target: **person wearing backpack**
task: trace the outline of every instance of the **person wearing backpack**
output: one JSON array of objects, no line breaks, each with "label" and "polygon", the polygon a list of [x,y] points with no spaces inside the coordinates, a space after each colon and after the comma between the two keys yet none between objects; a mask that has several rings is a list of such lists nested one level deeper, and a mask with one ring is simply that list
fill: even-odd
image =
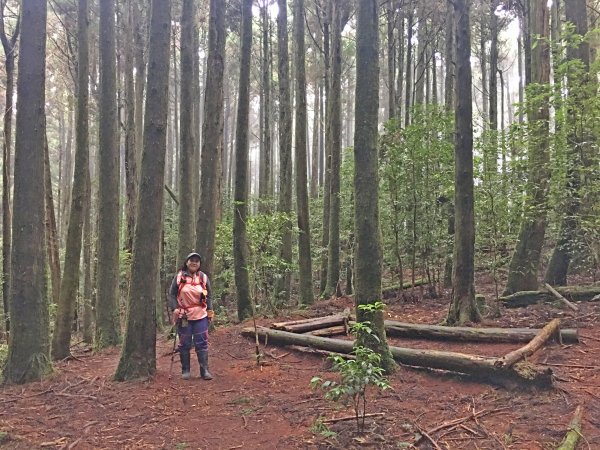
[{"label": "person wearing backpack", "polygon": [[200,367],[200,375],[202,379],[209,380],[213,378],[209,371],[208,358],[208,330],[210,322],[214,316],[212,304],[210,283],[206,274],[200,271],[201,257],[198,253],[192,252],[186,257],[185,261],[172,282],[169,293],[169,306],[173,314],[173,319],[177,325],[177,330],[180,342],[178,349],[182,368],[182,378],[186,380],[190,378],[190,351],[193,345],[197,355]]}]

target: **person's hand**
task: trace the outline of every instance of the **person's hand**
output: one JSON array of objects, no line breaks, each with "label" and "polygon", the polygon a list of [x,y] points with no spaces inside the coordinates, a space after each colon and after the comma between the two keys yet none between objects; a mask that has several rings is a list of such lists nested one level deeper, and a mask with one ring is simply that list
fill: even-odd
[{"label": "person's hand", "polygon": [[184,314],[184,311],[178,308],[174,310],[173,311],[173,316],[174,320],[176,320],[182,318]]},{"label": "person's hand", "polygon": [[213,320],[214,316],[214,311],[212,310],[207,310],[207,316],[210,323]]}]

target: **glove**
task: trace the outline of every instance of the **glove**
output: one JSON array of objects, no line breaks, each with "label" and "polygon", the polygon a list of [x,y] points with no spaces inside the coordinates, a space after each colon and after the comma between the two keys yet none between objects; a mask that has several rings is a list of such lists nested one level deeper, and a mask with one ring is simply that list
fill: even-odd
[{"label": "glove", "polygon": [[207,310],[207,316],[210,323],[214,317],[214,311],[212,310]]},{"label": "glove", "polygon": [[172,317],[174,322],[175,322],[183,317],[185,313],[184,312],[184,311],[178,308],[174,310],[173,309]]}]

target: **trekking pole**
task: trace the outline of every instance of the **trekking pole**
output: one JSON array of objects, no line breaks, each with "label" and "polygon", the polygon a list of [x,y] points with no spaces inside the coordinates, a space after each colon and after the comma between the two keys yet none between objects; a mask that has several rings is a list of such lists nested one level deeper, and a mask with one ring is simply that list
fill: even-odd
[{"label": "trekking pole", "polygon": [[178,334],[177,330],[180,319],[177,319],[177,320],[173,327],[174,335],[174,342],[171,357],[170,367],[168,379],[172,379],[172,372],[174,363],[174,359],[176,351],[177,340]]}]

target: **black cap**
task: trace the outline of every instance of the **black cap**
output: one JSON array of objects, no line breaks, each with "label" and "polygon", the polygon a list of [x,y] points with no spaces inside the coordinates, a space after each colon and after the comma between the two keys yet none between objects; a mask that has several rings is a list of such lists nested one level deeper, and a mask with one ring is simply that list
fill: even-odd
[{"label": "black cap", "polygon": [[202,259],[202,258],[200,254],[195,252],[193,252],[188,255],[187,256],[185,262],[189,261],[190,258],[194,257],[198,257],[200,260],[201,263]]}]

